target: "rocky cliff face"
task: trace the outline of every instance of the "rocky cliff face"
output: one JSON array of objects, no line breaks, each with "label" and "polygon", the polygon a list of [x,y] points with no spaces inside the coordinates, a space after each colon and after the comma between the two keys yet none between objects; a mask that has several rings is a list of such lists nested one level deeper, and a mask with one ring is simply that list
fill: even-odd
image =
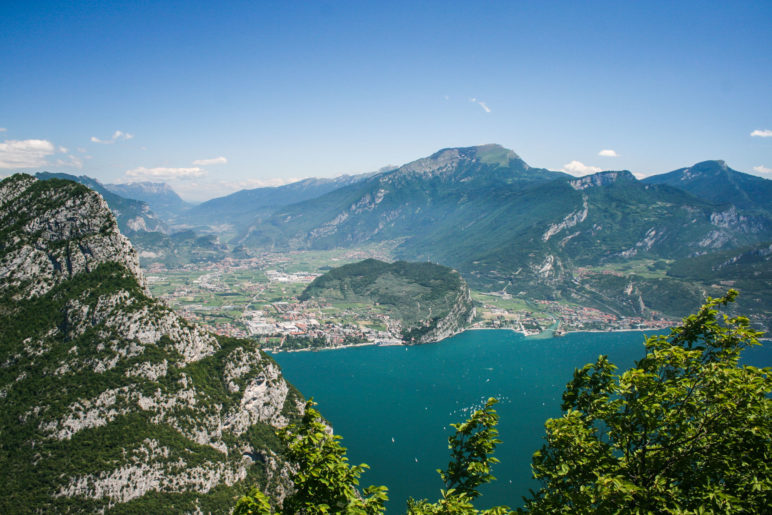
[{"label": "rocky cliff face", "polygon": [[102,262],[112,261],[126,267],[144,288],[144,282],[135,253],[129,242],[118,230],[117,225],[104,200],[97,195],[90,195],[88,201],[83,200],[87,188],[56,181],[49,187],[36,187],[37,180],[29,176],[15,176],[0,183],[0,208],[2,212],[2,224],[0,246],[0,289],[16,288],[16,299],[45,294],[54,286],[81,273],[92,271]]},{"label": "rocky cliff face", "polygon": [[426,333],[417,339],[416,343],[427,343],[436,342],[454,335],[464,330],[472,321],[475,315],[475,310],[468,286],[464,282],[454,301],[450,310],[445,316],[434,321],[430,330]]},{"label": "rocky cliff face", "polygon": [[133,238],[143,233],[155,233],[157,237],[168,232],[168,227],[151,208],[149,204],[129,196],[123,196],[107,187],[97,180],[84,175],[78,176],[62,173],[40,172],[34,176],[40,180],[49,180],[53,179],[68,180],[79,183],[100,194],[106,202],[116,219],[120,230],[126,235]]},{"label": "rocky cliff face", "polygon": [[218,338],[180,318],[164,304],[149,297],[135,253],[100,196],[81,185],[61,180],[38,181],[29,176],[17,175],[0,182],[0,440],[0,477],[7,489],[0,502],[0,512],[49,511],[104,511],[118,506],[128,511],[169,512],[229,512],[236,496],[258,483],[272,498],[281,498],[288,486],[286,465],[280,458],[274,430],[298,415],[303,406],[300,394],[284,380],[277,365],[248,341]]}]

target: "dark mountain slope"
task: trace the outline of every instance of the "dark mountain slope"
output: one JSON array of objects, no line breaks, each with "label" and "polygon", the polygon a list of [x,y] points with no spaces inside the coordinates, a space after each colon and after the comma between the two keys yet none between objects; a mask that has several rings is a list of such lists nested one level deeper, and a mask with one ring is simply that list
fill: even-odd
[{"label": "dark mountain slope", "polygon": [[669,267],[668,276],[684,281],[704,284],[706,288],[712,288],[713,295],[730,287],[738,289],[741,293],[734,311],[738,313],[749,314],[760,326],[769,330],[772,326],[772,242],[764,243],[678,260]]},{"label": "dark mountain slope", "polygon": [[448,217],[443,225],[425,235],[408,239],[398,250],[401,256],[427,257],[457,268],[479,286],[505,288],[510,281],[515,292],[522,291],[526,285],[556,285],[568,279],[566,267],[593,265],[632,258],[674,258],[747,244],[772,231],[772,225],[767,218],[738,215],[730,206],[724,211],[674,188],[641,184],[628,172],[604,172],[590,177],[558,180],[513,192],[501,192],[488,198],[487,209],[477,209],[471,217],[464,208]]}]

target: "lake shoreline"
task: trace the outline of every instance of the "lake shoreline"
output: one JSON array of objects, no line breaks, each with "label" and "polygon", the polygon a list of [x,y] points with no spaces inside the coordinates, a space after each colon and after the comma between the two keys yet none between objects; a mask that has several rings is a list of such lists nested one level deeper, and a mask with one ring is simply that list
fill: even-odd
[{"label": "lake shoreline", "polygon": [[566,335],[573,334],[604,334],[655,331],[663,330],[658,328],[638,329],[589,330],[581,331],[567,331],[558,336],[554,335],[554,332],[549,331],[545,331],[535,334],[528,334],[513,328],[502,328],[472,327],[457,332],[452,335],[437,341],[421,344],[389,343],[381,343],[365,342],[346,345],[338,345],[330,347],[316,348],[292,349],[261,349],[272,354],[285,353],[310,352],[335,351],[352,348],[373,347],[413,347],[441,343],[449,339],[453,338],[466,332],[483,331],[507,331],[522,335],[525,339],[534,340],[560,338]]}]

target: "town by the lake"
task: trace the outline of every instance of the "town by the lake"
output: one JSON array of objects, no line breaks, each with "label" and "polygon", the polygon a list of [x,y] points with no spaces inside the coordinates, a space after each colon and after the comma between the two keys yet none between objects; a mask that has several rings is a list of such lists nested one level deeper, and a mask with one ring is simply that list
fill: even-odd
[{"label": "town by the lake", "polygon": [[[227,258],[220,261],[169,268],[160,263],[151,263],[145,271],[152,294],[163,300],[189,321],[199,323],[220,335],[258,339],[264,349],[276,351],[331,348],[356,345],[401,345],[400,325],[376,305],[311,300],[302,302],[297,299],[307,285],[326,270],[367,257],[381,256],[377,249],[370,248],[345,251],[268,253],[246,258]],[[471,294],[477,314],[467,329],[510,329],[530,337],[550,337],[578,331],[620,331],[649,329],[656,330],[672,326],[675,319],[655,314],[647,318],[623,316],[593,308],[555,300],[521,299],[504,292],[485,292],[472,290]]]}]

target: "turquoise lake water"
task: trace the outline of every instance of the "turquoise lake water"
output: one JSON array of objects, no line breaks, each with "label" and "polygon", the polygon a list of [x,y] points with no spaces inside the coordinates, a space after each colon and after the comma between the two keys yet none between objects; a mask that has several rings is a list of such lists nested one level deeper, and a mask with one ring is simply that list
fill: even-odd
[{"label": "turquoise lake water", "polygon": [[[319,404],[318,408],[333,425],[336,433],[341,435],[351,464],[367,463],[371,468],[361,477],[361,486],[375,484],[389,486],[389,513],[403,513],[407,497],[438,499],[442,483],[435,469],[448,467],[447,437],[452,430],[448,424],[462,421],[490,397],[498,398],[500,443],[495,454],[500,460],[493,472],[498,480],[480,490],[484,494],[477,504],[481,508],[499,504],[519,507],[530,489],[539,486],[531,478],[530,465],[532,453],[542,446],[546,418],[560,416],[561,395],[574,370],[604,354],[622,370],[643,356],[644,332],[606,333],[572,333],[559,338],[531,339],[510,331],[469,331],[435,344],[406,347],[364,347],[316,352],[279,353],[274,355],[288,380]],[[772,343],[763,347],[750,349],[746,361],[757,366],[772,366]]]}]

